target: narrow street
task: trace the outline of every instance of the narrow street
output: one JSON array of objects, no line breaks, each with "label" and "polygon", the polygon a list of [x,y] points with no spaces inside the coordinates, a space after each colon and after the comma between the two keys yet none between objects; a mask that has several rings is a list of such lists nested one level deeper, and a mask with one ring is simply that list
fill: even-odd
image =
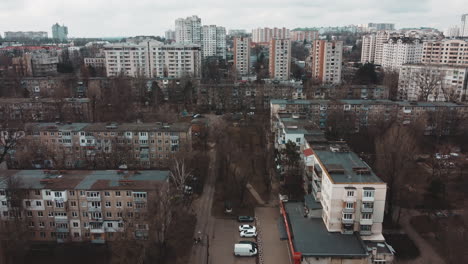
[{"label": "narrow street", "polygon": [[203,193],[199,199],[195,203],[193,207],[197,215],[197,222],[194,235],[194,238],[201,237],[203,241],[199,244],[194,244],[192,248],[191,259],[190,263],[195,264],[206,264],[210,263],[208,254],[209,250],[209,241],[214,238],[214,225],[215,219],[211,215],[211,211],[215,189],[216,174],[215,170],[216,164],[216,151],[215,146],[213,143],[210,147],[209,155],[210,157],[209,172],[204,185]]}]

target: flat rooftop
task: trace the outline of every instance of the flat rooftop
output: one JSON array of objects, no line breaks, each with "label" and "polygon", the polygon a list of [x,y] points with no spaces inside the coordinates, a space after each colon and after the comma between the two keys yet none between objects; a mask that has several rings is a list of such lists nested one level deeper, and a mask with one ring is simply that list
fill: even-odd
[{"label": "flat rooftop", "polygon": [[303,256],[318,257],[331,257],[364,258],[368,256],[367,249],[360,238],[357,234],[347,235],[335,232],[328,232],[321,218],[310,218],[304,217],[304,207],[302,203],[296,202],[288,202],[283,204],[288,216],[289,225],[291,229],[293,244],[296,251],[301,253]]},{"label": "flat rooftop", "polygon": [[184,132],[188,131],[191,126],[191,123],[171,123],[166,125],[154,122],[150,123],[27,123],[26,126],[27,130],[52,131],[69,131],[73,132],[84,131],[88,132],[101,131],[113,131],[118,132],[137,131],[158,132],[163,131],[174,132]]},{"label": "flat rooftop", "polygon": [[372,170],[369,165],[364,162],[356,153],[352,152],[346,144],[340,143],[328,143],[326,144],[321,144],[313,145],[312,148],[314,152],[325,167],[333,182],[338,184],[343,183],[384,183]]},{"label": "flat rooftop", "polygon": [[109,190],[113,189],[132,190],[148,190],[160,183],[167,181],[169,175],[169,171],[150,170],[134,171],[102,170],[10,170],[0,170],[0,188],[6,188],[8,184],[8,178],[13,177],[23,189],[40,189],[63,190]]}]

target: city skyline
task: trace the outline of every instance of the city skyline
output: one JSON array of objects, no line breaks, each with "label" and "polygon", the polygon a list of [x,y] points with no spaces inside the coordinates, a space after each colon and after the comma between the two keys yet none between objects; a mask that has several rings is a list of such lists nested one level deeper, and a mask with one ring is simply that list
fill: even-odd
[{"label": "city skyline", "polygon": [[[230,29],[245,29],[249,32],[255,27],[284,27],[292,29],[298,27],[340,26],[373,22],[381,23],[395,23],[397,28],[410,27],[434,27],[442,31],[451,26],[460,24],[460,16],[468,11],[463,9],[463,1],[453,0],[441,2],[424,0],[395,2],[391,1],[383,1],[376,5],[370,0],[337,1],[332,4],[321,1],[309,2],[300,0],[285,4],[279,1],[257,1],[253,3],[244,0],[231,3],[220,3],[209,0],[199,1],[195,3],[188,3],[178,0],[170,2],[154,2],[146,0],[135,2],[113,1],[111,6],[108,1],[100,0],[91,2],[85,1],[65,3],[59,0],[41,0],[37,1],[27,0],[2,0],[2,8],[0,12],[0,32],[11,31],[50,31],[50,25],[56,23],[68,25],[70,29],[70,37],[117,37],[141,35],[158,35],[163,36],[166,29],[174,29],[174,22],[176,18],[198,15],[202,20],[202,25],[210,25],[215,24]],[[227,19],[241,13],[243,19]]]}]

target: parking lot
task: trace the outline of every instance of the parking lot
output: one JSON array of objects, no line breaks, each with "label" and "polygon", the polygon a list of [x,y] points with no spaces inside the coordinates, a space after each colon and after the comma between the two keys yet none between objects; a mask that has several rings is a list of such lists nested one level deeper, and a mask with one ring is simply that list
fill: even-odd
[{"label": "parking lot", "polygon": [[234,244],[241,240],[257,241],[253,238],[240,238],[238,229],[240,224],[234,219],[215,219],[214,238],[211,239],[210,244],[210,263],[222,263],[255,264],[257,257],[235,257],[233,252],[234,248]]}]

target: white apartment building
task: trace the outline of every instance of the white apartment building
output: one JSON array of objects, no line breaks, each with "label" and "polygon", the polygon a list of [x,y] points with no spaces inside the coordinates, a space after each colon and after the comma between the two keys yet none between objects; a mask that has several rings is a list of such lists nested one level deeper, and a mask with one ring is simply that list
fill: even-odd
[{"label": "white apartment building", "polygon": [[243,76],[248,75],[249,75],[250,71],[250,52],[251,38],[247,37],[237,37],[235,38],[234,39],[234,64],[239,75]]},{"label": "white apartment building", "polygon": [[188,44],[201,44],[202,35],[202,31],[201,20],[198,16],[193,16],[185,18],[179,18],[175,20],[175,39],[177,43]]},{"label": "white apartment building", "polygon": [[421,92],[420,87],[421,81],[436,84],[436,86],[428,98],[428,101],[466,101],[467,94],[468,72],[467,67],[442,65],[419,65],[403,65],[400,70],[399,77],[399,84],[398,88],[401,99],[413,101],[417,101],[421,99]]},{"label": "white apartment building", "polygon": [[452,26],[448,28],[447,28],[444,33],[444,36],[448,38],[454,38],[459,36],[460,34],[460,28],[457,26]]},{"label": "white apartment building", "polygon": [[323,83],[336,84],[341,83],[342,60],[343,48],[343,41],[335,41],[317,40],[313,42],[313,46],[311,51],[312,69],[312,77],[319,81]]},{"label": "white apartment building", "polygon": [[422,62],[426,64],[442,64],[463,66],[468,67],[468,41],[456,39],[446,39],[441,41],[423,42],[423,53]]},{"label": "white apartment building", "polygon": [[269,74],[271,79],[284,80],[288,80],[290,75],[291,55],[291,39],[279,39],[273,38],[275,39],[271,39],[269,47]]},{"label": "white apartment building", "polygon": [[226,59],[226,28],[214,25],[210,25],[208,26],[206,25],[202,27],[202,53],[203,58],[212,57],[216,57]]},{"label": "white apartment building", "polygon": [[266,43],[270,42],[273,38],[280,39],[286,39],[290,37],[290,30],[283,27],[284,28],[278,28],[274,27],[276,28],[261,28],[253,29],[252,32],[252,42],[257,43]]},{"label": "white apartment building", "polygon": [[383,44],[383,51],[382,62],[381,64],[383,68],[395,70],[399,70],[402,65],[406,64],[410,64],[421,63],[422,57],[423,45],[419,39],[403,38],[390,38],[387,43]]},{"label": "white apartment building", "polygon": [[468,14],[463,14],[461,17],[460,35],[460,36],[464,37],[468,37]]},{"label": "white apartment building", "polygon": [[174,30],[169,30],[165,31],[165,39],[168,41],[174,41],[176,38],[176,34]]},{"label": "white apartment building", "polygon": [[380,65],[382,62],[383,44],[387,42],[390,37],[393,33],[386,31],[378,31],[377,33],[363,36],[362,40],[362,44],[361,63],[374,63]]},{"label": "white apartment building", "polygon": [[192,76],[197,78],[201,76],[201,51],[199,45],[189,44],[176,44],[166,45],[157,41],[145,41],[138,44],[130,43],[121,43],[106,45],[104,48],[107,76],[116,76],[121,74],[134,77],[141,76],[152,78],[159,77],[166,77],[179,78],[185,75]]}]

